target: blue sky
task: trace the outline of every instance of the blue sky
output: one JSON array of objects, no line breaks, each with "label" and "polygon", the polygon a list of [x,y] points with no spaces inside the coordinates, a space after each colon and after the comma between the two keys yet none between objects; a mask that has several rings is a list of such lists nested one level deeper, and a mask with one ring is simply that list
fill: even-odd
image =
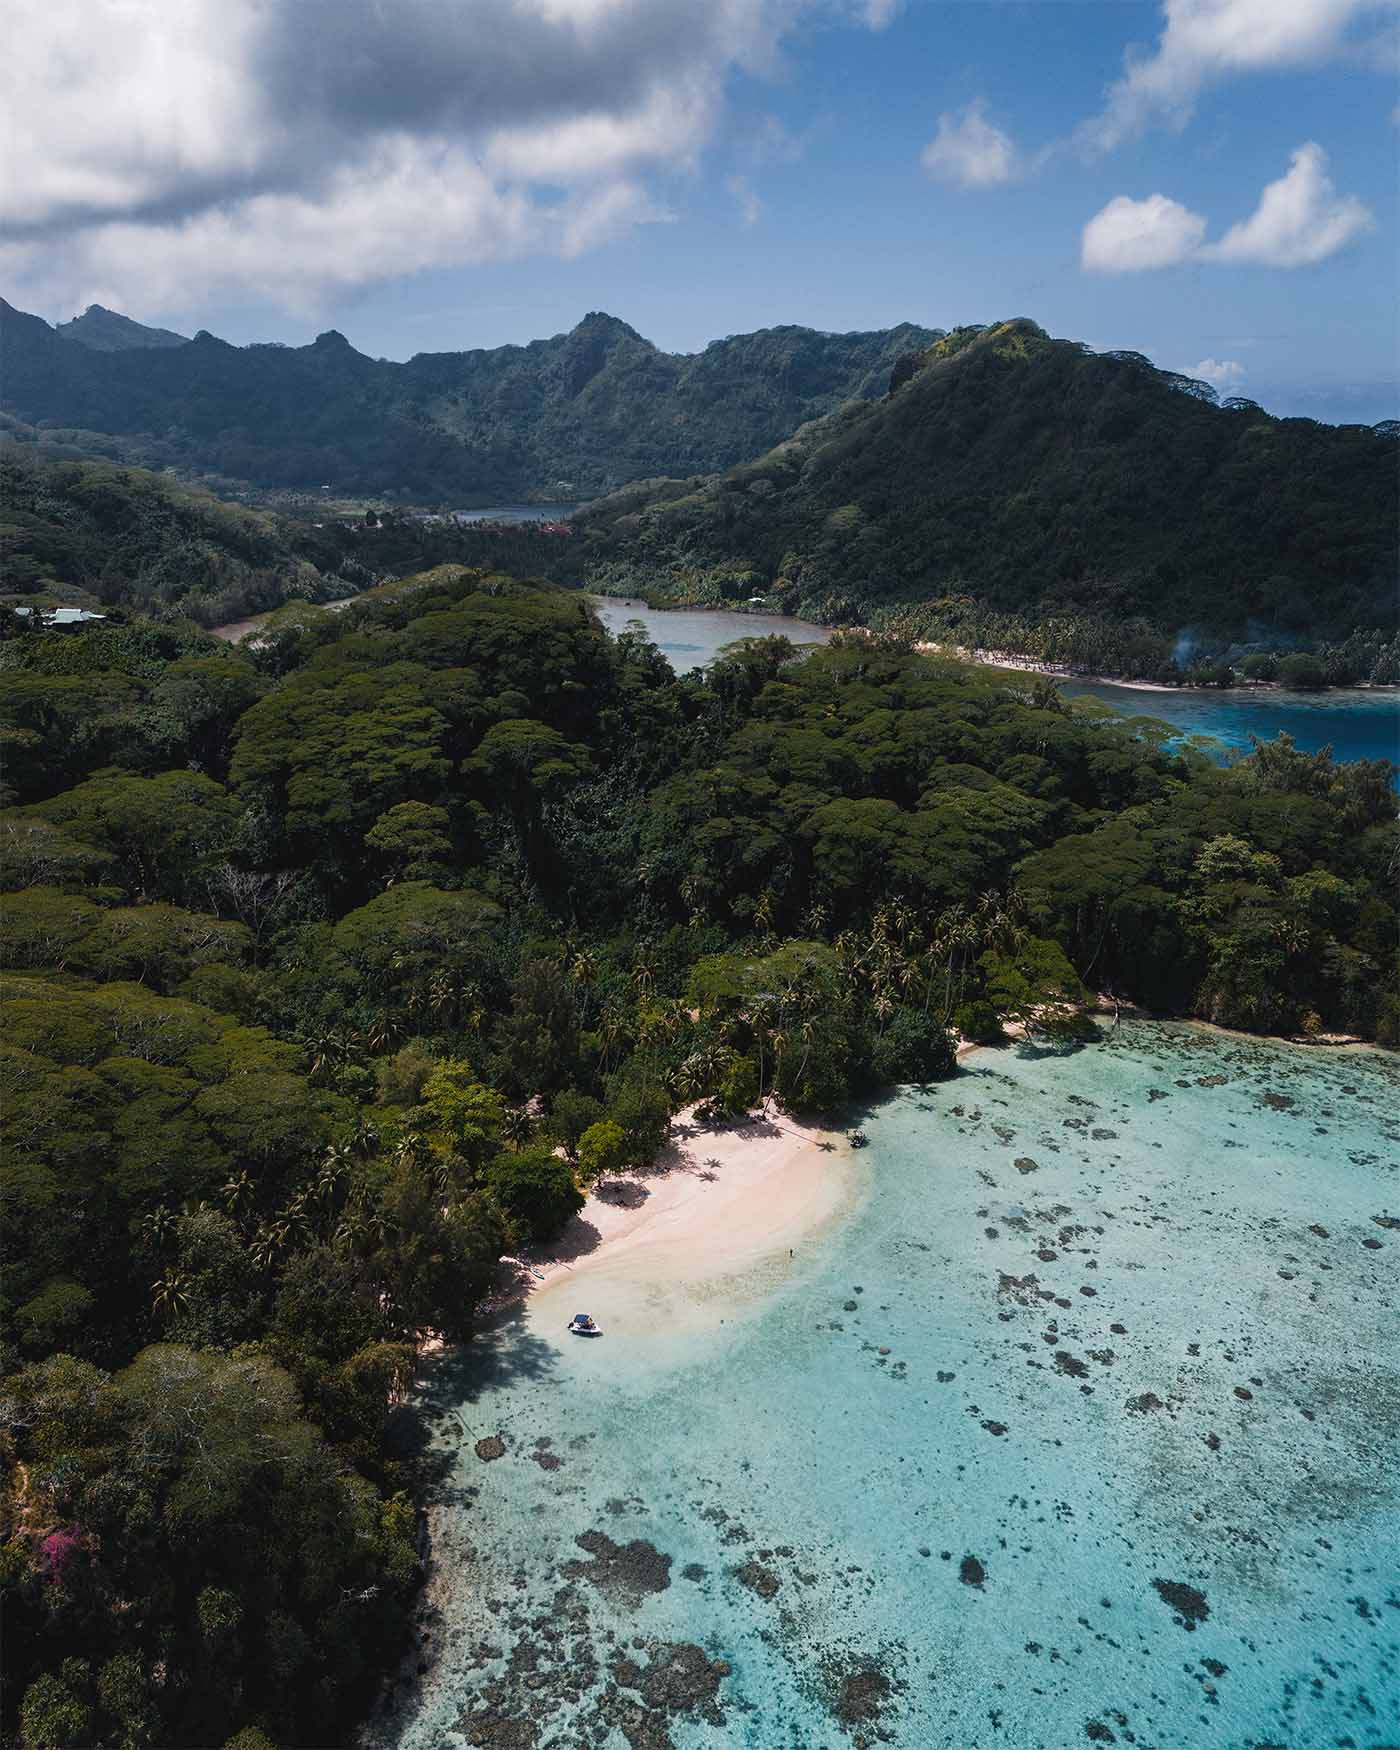
[{"label": "blue sky", "polygon": [[[210,0],[204,35],[172,34],[169,9],[150,8],[146,46],[95,42],[91,88],[55,43],[17,74],[16,102],[41,102],[69,161],[45,162],[25,184],[0,260],[9,296],[55,319],[94,299],[190,332],[203,325],[232,340],[302,340],[335,325],[363,352],[389,356],[527,341],[606,308],[667,349],[694,350],[717,336],[787,321],[844,330],[911,320],[939,327],[1021,313],[1099,348],[1129,347],[1282,411],[1371,421],[1396,412],[1396,0],[1166,0],[1152,4],[891,0],[416,0],[329,4],[318,48],[314,0],[283,7]],[[110,0],[74,0],[64,17],[87,13],[85,41],[101,35]],[[171,69],[194,95],[166,114]],[[127,137],[139,106],[139,151]]]}]

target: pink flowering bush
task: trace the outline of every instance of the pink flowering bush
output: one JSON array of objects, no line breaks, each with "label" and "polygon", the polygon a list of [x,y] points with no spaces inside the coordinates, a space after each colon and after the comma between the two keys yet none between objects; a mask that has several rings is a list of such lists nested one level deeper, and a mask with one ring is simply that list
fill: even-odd
[{"label": "pink flowering bush", "polygon": [[60,1529],[51,1533],[43,1540],[41,1548],[50,1581],[57,1584],[62,1582],[65,1569],[82,1547],[82,1540],[78,1532],[68,1529]]}]

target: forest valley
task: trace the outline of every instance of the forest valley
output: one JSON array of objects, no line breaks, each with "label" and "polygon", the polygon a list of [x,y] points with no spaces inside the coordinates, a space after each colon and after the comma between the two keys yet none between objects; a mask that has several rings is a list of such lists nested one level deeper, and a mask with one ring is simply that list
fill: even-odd
[{"label": "forest valley", "polygon": [[679,678],[639,631],[610,640],[579,593],[448,565],[371,591],[342,614],[308,607],[274,621],[253,647],[220,645],[188,621],[122,618],[61,631],[6,622],[4,672],[5,1260],[0,1571],[9,1671],[4,1730],[27,1747],[227,1744],[233,1750],[344,1741],[404,1646],[418,1577],[415,1498],[426,1473],[406,1400],[424,1333],[466,1339],[504,1253],[558,1233],[595,1179],[651,1158],[681,1102],[736,1115],[769,1098],[792,1111],[831,1113],[884,1087],[954,1074],[954,1033],[991,1043],[1015,1020],[1049,1051],[1093,1040],[1087,994],[1107,990],[1157,1011],[1272,1033],[1346,1031],[1400,1045],[1393,767],[1302,755],[1283,737],[1225,769],[1172,746],[1167,725],[1068,704],[1050,683],[920,654],[898,637],[850,634],[802,654],[777,637],[736,644],[703,675]]}]

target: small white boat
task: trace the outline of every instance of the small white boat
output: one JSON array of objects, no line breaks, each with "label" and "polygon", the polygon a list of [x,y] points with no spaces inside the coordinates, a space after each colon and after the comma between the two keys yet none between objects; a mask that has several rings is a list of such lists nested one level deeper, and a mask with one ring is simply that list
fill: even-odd
[{"label": "small white boat", "polygon": [[566,1328],[570,1334],[588,1337],[595,1337],[603,1334],[601,1329],[590,1316],[584,1313],[574,1315]]}]

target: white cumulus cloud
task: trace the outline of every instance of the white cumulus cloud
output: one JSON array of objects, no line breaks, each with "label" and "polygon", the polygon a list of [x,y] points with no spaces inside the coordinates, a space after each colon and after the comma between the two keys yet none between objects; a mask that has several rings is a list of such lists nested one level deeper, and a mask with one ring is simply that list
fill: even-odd
[{"label": "white cumulus cloud", "polygon": [[1215,263],[1249,263],[1289,269],[1312,265],[1331,256],[1374,227],[1373,215],[1358,197],[1339,194],[1326,171],[1326,153],[1310,141],[1293,151],[1289,171],[1265,187],[1255,211],[1213,243],[1205,242],[1206,219],[1159,192],[1141,200],[1121,195],[1109,201],[1084,227],[1081,240],[1081,265],[1087,271],[1117,273],[1167,268],[1191,259]]},{"label": "white cumulus cloud", "polygon": [[922,166],[934,179],[965,188],[987,187],[1009,181],[1018,173],[1019,161],[1015,145],[1008,133],[987,119],[985,101],[979,97],[957,112],[946,112],[939,116],[936,134],[922,152]]},{"label": "white cumulus cloud", "polygon": [[1242,365],[1236,360],[1218,360],[1208,356],[1194,365],[1185,374],[1210,383],[1219,389],[1233,388],[1243,381],[1246,373]]},{"label": "white cumulus cloud", "polygon": [[1123,75],[1109,88],[1102,112],[1081,125],[1076,138],[1090,152],[1110,152],[1160,119],[1179,126],[1189,118],[1199,95],[1206,88],[1230,76],[1278,71],[1324,63],[1345,48],[1351,28],[1367,18],[1394,11],[1398,0],[1165,0],[1163,30],[1152,53],[1127,52]]},{"label": "white cumulus cloud", "polygon": [[1084,270],[1105,273],[1119,273],[1159,269],[1178,264],[1196,253],[1205,237],[1206,219],[1160,193],[1138,200],[1122,195],[1110,200],[1084,227],[1081,243],[1081,260]]},{"label": "white cumulus cloud", "polygon": [[1308,142],[1294,151],[1288,172],[1265,188],[1256,209],[1248,218],[1232,226],[1221,239],[1205,251],[1211,259],[1291,268],[1311,265],[1332,255],[1375,226],[1371,212],[1357,196],[1339,195],[1326,170],[1327,156],[1317,143]]},{"label": "white cumulus cloud", "polygon": [[632,226],[668,216],[652,188],[657,175],[692,169],[720,131],[730,76],[771,71],[784,37],[808,14],[871,30],[889,23],[894,0],[552,0],[69,0],[39,8],[0,0],[7,49],[0,59],[0,105],[8,124],[0,164],[0,264],[13,294],[65,313],[95,299],[149,312],[193,306],[212,294],[262,296],[306,308],[329,293],[417,271],[535,253],[569,256]]}]

